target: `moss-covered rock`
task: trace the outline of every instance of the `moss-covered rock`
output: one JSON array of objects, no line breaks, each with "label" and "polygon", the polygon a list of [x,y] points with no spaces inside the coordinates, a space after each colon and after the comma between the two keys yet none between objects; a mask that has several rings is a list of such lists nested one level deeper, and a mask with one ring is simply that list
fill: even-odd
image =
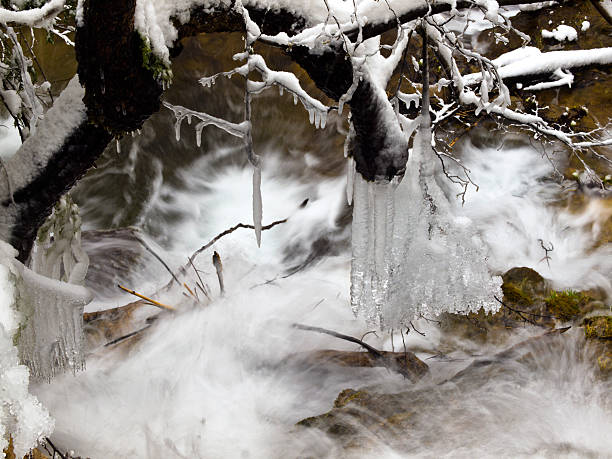
[{"label": "moss-covered rock", "polygon": [[589,339],[612,340],[612,316],[596,316],[584,319],[582,325],[584,328],[585,337]]},{"label": "moss-covered rock", "polygon": [[533,269],[525,267],[517,267],[511,269],[502,275],[504,282],[502,286],[503,298],[501,299],[503,304],[496,314],[486,314],[482,309],[476,313],[462,314],[443,314],[440,318],[440,324],[443,334],[441,341],[441,348],[444,352],[454,350],[458,343],[464,340],[480,343],[502,344],[513,335],[515,329],[528,325],[551,328],[567,322],[574,321],[603,306],[606,292],[592,291],[576,291],[570,290],[558,291],[552,290],[549,282]]},{"label": "moss-covered rock", "polygon": [[586,312],[586,307],[591,300],[589,296],[581,292],[570,290],[566,290],[562,291],[551,291],[549,296],[545,300],[547,311],[556,318],[563,321],[570,321],[576,319],[582,314]]}]

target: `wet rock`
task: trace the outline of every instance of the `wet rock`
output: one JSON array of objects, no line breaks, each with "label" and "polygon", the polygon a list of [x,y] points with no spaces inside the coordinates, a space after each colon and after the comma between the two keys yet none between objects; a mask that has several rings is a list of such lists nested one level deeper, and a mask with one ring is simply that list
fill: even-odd
[{"label": "wet rock", "polygon": [[[88,313],[83,314],[84,325],[84,329],[87,351],[93,351],[99,347],[118,340],[146,327],[156,319],[157,310],[150,306],[143,300],[139,300],[121,307]],[[121,341],[122,346],[128,345],[128,347],[132,345],[138,341],[138,336],[132,336],[129,341]]]},{"label": "wet rock", "polygon": [[334,350],[320,350],[312,352],[291,355],[286,359],[297,365],[311,367],[315,366],[332,365],[343,367],[358,367],[362,368],[385,367],[397,372],[401,374],[412,381],[416,381],[425,375],[428,371],[428,366],[413,353],[409,351],[403,352],[391,352],[379,351],[383,356],[378,358],[368,352],[358,352]]},{"label": "wet rock", "polygon": [[[330,411],[304,419],[296,424],[300,427],[320,430],[333,439],[348,453],[357,448],[376,450],[391,448],[399,453],[409,453],[416,456],[426,455],[430,447],[435,447],[445,435],[461,436],[466,431],[465,410],[479,406],[481,396],[492,379],[519,384],[532,378],[535,371],[542,371],[542,366],[551,365],[554,369],[555,362],[570,337],[563,333],[569,329],[565,328],[550,331],[530,338],[493,355],[477,359],[448,379],[438,382],[428,380],[405,391],[387,393],[382,385],[359,390],[345,389],[339,393]],[[432,419],[437,419],[436,429],[430,429]],[[469,422],[479,423],[471,417]]]}]

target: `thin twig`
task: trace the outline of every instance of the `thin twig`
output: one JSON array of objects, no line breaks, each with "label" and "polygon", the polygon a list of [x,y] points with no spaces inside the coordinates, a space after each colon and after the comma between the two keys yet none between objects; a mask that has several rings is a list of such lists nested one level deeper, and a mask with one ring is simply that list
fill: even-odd
[{"label": "thin twig", "polygon": [[524,316],[524,314],[529,315],[535,317],[543,318],[556,319],[556,317],[547,315],[543,315],[515,309],[509,306],[495,296],[494,295],[494,299],[500,303],[504,307],[520,316],[523,320],[530,323],[534,325],[538,325],[536,322]]},{"label": "thin twig", "polygon": [[180,286],[181,284],[177,277],[174,273],[161,257],[139,236],[141,235],[136,234],[136,238],[140,244],[158,260],[166,269],[172,276],[172,277],[176,283]]},{"label": "thin twig", "polygon": [[[193,262],[198,255],[202,252],[209,248],[213,245],[220,239],[225,236],[235,231],[240,228],[250,229],[254,229],[254,226],[249,224],[240,223],[220,233],[190,256],[189,261]],[[270,229],[277,225],[287,222],[289,218],[284,218],[286,219],[276,221],[268,225],[262,226],[262,231]]]},{"label": "thin twig", "polygon": [[191,295],[196,301],[197,302],[199,302],[199,299],[195,293],[190,289],[188,285],[184,282],[183,285],[188,291]]},{"label": "thin twig", "polygon": [[53,443],[48,437],[45,437],[45,441],[50,445],[53,450],[53,455],[54,457],[56,453],[61,459],[66,459],[66,456],[63,454],[61,452]]},{"label": "thin twig", "polygon": [[118,287],[126,292],[145,300],[148,301],[154,305],[163,309],[174,311],[175,309],[174,307],[164,304],[143,295],[118,284]]},{"label": "thin twig", "polygon": [[134,336],[151,327],[151,325],[147,325],[147,326],[132,332],[120,337],[110,341],[105,344],[104,347],[107,347],[116,344]]},{"label": "thin twig", "polygon": [[193,268],[199,281],[200,285],[196,282],[196,287],[198,287],[198,285],[206,297],[210,300],[210,298],[208,294],[205,290],[203,286],[204,286],[204,283],[198,271],[192,261],[189,258],[189,262]]},{"label": "thin twig", "polygon": [[355,343],[363,347],[370,353],[377,358],[382,358],[383,356],[382,352],[373,347],[361,340],[352,336],[346,335],[330,330],[318,327],[309,326],[301,324],[295,323],[291,326],[294,328],[306,331],[311,331],[328,335],[351,342]]},{"label": "thin twig", "polygon": [[421,332],[422,331],[417,330],[411,320],[410,322],[409,322],[413,330],[422,336],[426,336],[425,333]]}]

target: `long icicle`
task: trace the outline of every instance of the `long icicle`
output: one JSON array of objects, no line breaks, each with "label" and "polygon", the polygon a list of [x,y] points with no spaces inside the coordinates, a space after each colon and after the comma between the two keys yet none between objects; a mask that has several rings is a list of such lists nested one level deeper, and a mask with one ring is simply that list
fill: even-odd
[{"label": "long icicle", "polygon": [[249,78],[251,54],[251,45],[257,39],[250,32],[249,27],[252,23],[246,9],[242,7],[246,26],[245,43],[245,52],[247,55],[247,65],[248,71],[246,76],[245,89],[245,120],[247,124],[247,131],[244,137],[246,151],[249,162],[254,166],[253,177],[253,189],[252,202],[253,224],[258,247],[261,247],[261,238],[263,210],[261,191],[261,157],[255,154],[253,147],[252,134],[252,124],[251,120],[252,112],[251,108],[252,96],[248,86],[250,82]]}]

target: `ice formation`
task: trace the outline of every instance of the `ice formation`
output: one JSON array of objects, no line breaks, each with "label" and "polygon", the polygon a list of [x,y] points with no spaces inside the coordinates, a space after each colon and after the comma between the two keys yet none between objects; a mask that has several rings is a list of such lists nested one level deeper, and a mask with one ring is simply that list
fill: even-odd
[{"label": "ice formation", "polygon": [[19,330],[19,314],[15,308],[17,290],[15,282],[19,277],[19,272],[13,264],[16,251],[6,243],[0,241],[0,452],[8,446],[8,436],[12,437],[14,451],[17,457],[23,457],[44,437],[53,432],[54,424],[47,411],[36,398],[28,393],[29,377],[29,372],[27,367],[19,363],[18,352],[13,343],[16,336],[23,332]]},{"label": "ice formation", "polygon": [[37,239],[34,245],[31,264],[31,268],[37,273],[50,278],[78,285],[83,285],[89,262],[88,256],[81,246],[81,222],[78,211],[78,207],[73,202],[69,195],[64,195],[55,206],[50,216],[39,230]]},{"label": "ice formation", "polygon": [[485,245],[473,231],[469,219],[456,216],[440,182],[445,179],[438,160],[431,147],[431,129],[427,123],[422,123],[416,135],[404,177],[400,183],[397,178],[390,182],[368,182],[355,173],[352,236],[351,300],[354,313],[363,314],[369,322],[378,322],[384,329],[405,324],[422,314],[428,316],[437,315],[443,312],[468,312],[483,308],[487,311],[497,310],[494,295],[500,295],[501,278],[490,274],[487,265]]},{"label": "ice formation", "polygon": [[20,356],[28,365],[36,377],[42,379],[50,379],[56,372],[68,369],[75,371],[82,368],[84,364],[82,349],[83,332],[82,321],[83,306],[91,300],[91,293],[83,286],[89,262],[88,256],[81,247],[81,223],[77,207],[67,194],[56,204],[51,215],[40,229],[32,252],[31,269],[25,267],[21,268],[21,274],[18,306],[25,319],[19,340]]},{"label": "ice formation", "polygon": [[14,250],[6,243],[0,242],[4,255],[1,260],[3,266],[9,268],[15,277],[16,287],[15,305],[21,316],[18,336],[15,338],[19,348],[19,359],[29,367],[33,377],[43,380],[47,380],[57,373],[68,369],[75,371],[84,367],[84,357],[82,351],[83,335],[82,316],[84,306],[92,299],[89,290],[82,286],[88,266],[88,258],[81,247],[80,236],[80,222],[76,207],[68,198],[64,196],[55,208],[53,213],[41,229],[32,256],[31,269],[25,266],[15,259]]}]

